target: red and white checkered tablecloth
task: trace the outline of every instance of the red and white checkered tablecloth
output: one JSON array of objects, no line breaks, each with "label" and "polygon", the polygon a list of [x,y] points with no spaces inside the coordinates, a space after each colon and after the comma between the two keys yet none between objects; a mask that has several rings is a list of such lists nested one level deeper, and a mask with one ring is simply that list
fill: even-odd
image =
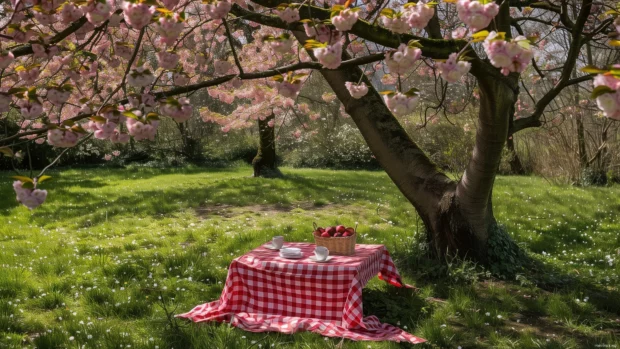
[{"label": "red and white checkered tablecloth", "polygon": [[389,324],[381,324],[376,316],[363,317],[362,289],[374,275],[397,287],[403,287],[399,274],[385,246],[381,245],[356,245],[356,254],[352,256],[333,256],[329,263],[316,263],[307,258],[314,255],[315,244],[305,243],[287,243],[286,247],[300,247],[305,258],[294,260],[280,258],[278,252],[261,246],[246,254],[233,260],[230,266],[224,290],[219,300],[197,306],[188,313],[176,315],[196,322],[213,321],[229,322],[234,326],[252,332],[274,331],[288,333],[304,330],[316,332],[328,337],[342,337],[354,340],[368,340],[377,341],[388,340],[400,342],[421,343],[425,341]]}]

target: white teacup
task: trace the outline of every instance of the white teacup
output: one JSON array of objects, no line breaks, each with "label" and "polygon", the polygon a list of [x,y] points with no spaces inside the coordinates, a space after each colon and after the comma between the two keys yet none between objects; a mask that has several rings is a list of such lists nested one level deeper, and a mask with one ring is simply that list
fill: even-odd
[{"label": "white teacup", "polygon": [[326,260],[327,259],[329,255],[329,251],[326,247],[322,246],[317,246],[314,251],[315,255],[317,260],[322,261]]},{"label": "white teacup", "polygon": [[284,243],[284,237],[282,236],[274,236],[272,240],[272,244],[274,248],[278,248],[278,249],[282,248],[282,247]]}]

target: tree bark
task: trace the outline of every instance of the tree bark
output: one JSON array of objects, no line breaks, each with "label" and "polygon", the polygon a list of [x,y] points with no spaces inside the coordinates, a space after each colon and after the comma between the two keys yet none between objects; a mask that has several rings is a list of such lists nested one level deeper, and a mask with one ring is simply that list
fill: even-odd
[{"label": "tree bark", "polygon": [[491,203],[492,188],[508,130],[508,110],[515,100],[515,93],[497,80],[488,78],[480,82],[481,88],[481,101],[480,120],[474,153],[462,181],[457,183],[440,171],[409,136],[385,105],[376,90],[370,88],[368,94],[361,99],[353,99],[345,87],[345,81],[362,81],[371,86],[369,82],[357,66],[338,70],[324,70],[320,72],[342,102],[378,161],[395,184],[415,208],[424,223],[430,245],[440,255],[448,253],[471,257],[482,262],[488,262],[487,246],[492,229],[496,226]]},{"label": "tree bark", "polygon": [[281,172],[277,168],[275,141],[275,132],[274,127],[269,126],[270,121],[274,120],[275,116],[276,115],[272,114],[263,120],[259,118],[258,122],[259,134],[259,146],[257,154],[252,162],[254,173],[254,177],[277,177],[281,176]]},{"label": "tree bark", "polygon": [[511,174],[518,175],[525,175],[526,172],[518,155],[515,148],[514,143],[514,135],[510,135],[507,140],[506,145],[510,158],[508,162],[511,170]]}]

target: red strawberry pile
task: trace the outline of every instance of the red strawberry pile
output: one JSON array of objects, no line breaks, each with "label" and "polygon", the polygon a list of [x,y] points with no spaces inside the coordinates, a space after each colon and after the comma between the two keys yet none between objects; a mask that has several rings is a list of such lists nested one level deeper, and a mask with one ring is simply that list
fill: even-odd
[{"label": "red strawberry pile", "polygon": [[314,230],[314,235],[327,238],[334,237],[347,237],[351,236],[355,234],[355,229],[351,227],[346,227],[342,225],[334,226],[325,228],[319,227]]}]

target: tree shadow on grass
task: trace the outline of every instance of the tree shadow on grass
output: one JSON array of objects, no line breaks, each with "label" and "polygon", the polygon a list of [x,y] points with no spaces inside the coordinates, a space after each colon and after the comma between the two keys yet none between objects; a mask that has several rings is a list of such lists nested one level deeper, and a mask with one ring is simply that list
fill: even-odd
[{"label": "tree shadow on grass", "polygon": [[[170,187],[165,189],[108,192],[104,195],[90,190],[79,191],[76,195],[76,183],[70,180],[62,179],[57,182],[47,202],[32,213],[32,219],[37,224],[48,224],[50,215],[62,211],[63,219],[73,220],[77,226],[94,226],[119,215],[148,216],[155,218],[162,218],[186,209],[196,209],[207,202],[211,204],[222,204],[237,207],[268,204],[272,205],[291,206],[296,202],[309,201],[340,203],[347,199],[341,197],[342,193],[363,192],[361,196],[370,198],[381,193],[370,189],[367,184],[355,180],[355,175],[340,177],[334,179],[326,178],[321,180],[290,174],[278,179],[269,179],[246,177],[229,180],[214,180],[189,186]],[[0,212],[5,215],[10,213],[9,209],[19,204],[11,200],[3,200],[0,204]],[[106,187],[106,181],[84,180],[88,190]],[[12,189],[2,185],[0,192],[4,196],[11,196]]]}]

